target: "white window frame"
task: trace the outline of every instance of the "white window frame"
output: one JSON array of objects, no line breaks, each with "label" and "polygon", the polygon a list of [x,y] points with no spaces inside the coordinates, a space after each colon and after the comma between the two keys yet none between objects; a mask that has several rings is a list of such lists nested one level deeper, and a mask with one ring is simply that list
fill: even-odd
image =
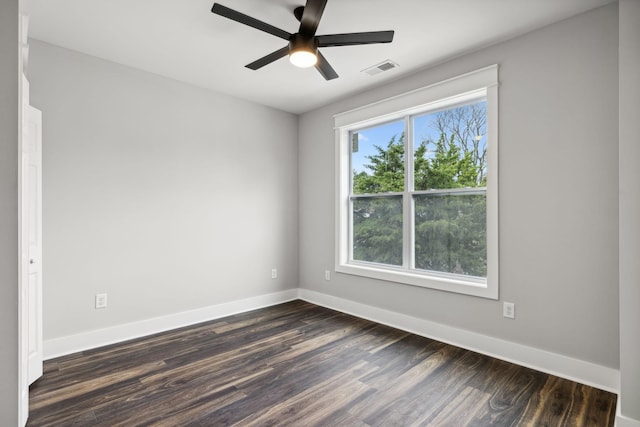
[{"label": "white window frame", "polygon": [[[334,120],[336,147],[336,209],[335,268],[336,272],[481,297],[498,300],[499,292],[498,183],[498,65],[492,65],[487,67],[381,101],[335,115]],[[351,176],[349,132],[410,116],[444,109],[486,98],[487,106],[487,246],[487,279],[429,271],[419,271],[379,264],[365,263],[352,260],[350,239],[351,227],[350,190]],[[403,209],[405,222],[410,211]],[[405,250],[411,242],[406,242],[403,246]],[[404,196],[404,207],[408,198]]]}]

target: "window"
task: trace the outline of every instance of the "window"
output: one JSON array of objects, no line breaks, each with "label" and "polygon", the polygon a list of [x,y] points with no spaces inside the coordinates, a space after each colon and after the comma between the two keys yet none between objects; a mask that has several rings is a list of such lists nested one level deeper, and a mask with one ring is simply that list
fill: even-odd
[{"label": "window", "polygon": [[497,299],[498,295],[497,176],[497,66],[493,66],[375,104],[335,116],[338,150],[336,271],[408,284]]}]

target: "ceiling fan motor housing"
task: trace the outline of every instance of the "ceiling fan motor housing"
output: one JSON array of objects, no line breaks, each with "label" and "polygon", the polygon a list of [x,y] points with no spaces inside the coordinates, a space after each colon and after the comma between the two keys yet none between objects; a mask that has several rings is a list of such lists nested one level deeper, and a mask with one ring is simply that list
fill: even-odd
[{"label": "ceiling fan motor housing", "polygon": [[306,36],[300,33],[290,35],[292,36],[289,39],[289,49],[290,53],[298,51],[305,51],[317,54],[318,45],[315,36]]}]

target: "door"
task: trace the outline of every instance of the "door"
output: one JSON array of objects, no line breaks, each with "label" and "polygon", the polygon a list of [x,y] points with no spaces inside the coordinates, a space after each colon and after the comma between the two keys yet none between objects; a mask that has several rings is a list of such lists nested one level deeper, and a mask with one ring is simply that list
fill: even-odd
[{"label": "door", "polygon": [[23,131],[22,164],[22,207],[23,241],[22,250],[27,252],[22,254],[23,268],[26,273],[22,291],[25,311],[23,318],[27,324],[25,329],[27,333],[26,342],[27,374],[28,385],[32,383],[43,374],[43,355],[42,282],[42,166],[41,126],[42,116],[40,111],[28,105],[25,111],[25,127]]}]

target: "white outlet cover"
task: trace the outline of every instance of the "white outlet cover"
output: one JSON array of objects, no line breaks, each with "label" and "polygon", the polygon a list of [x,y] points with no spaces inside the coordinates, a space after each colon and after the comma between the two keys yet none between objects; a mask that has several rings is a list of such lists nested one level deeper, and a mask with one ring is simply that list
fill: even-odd
[{"label": "white outlet cover", "polygon": [[107,307],[107,295],[108,294],[105,293],[101,294],[96,294],[95,297],[95,307],[96,309],[105,308]]},{"label": "white outlet cover", "polygon": [[513,319],[515,319],[515,304],[513,303],[507,302],[503,302],[503,317]]}]

